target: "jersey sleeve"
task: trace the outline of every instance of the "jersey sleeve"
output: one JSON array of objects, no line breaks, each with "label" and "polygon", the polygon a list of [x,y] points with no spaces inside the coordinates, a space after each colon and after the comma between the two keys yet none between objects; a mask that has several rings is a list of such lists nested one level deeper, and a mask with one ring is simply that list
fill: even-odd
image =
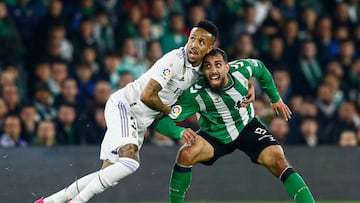
[{"label": "jersey sleeve", "polygon": [[150,78],[156,81],[164,88],[171,78],[179,74],[179,71],[183,69],[184,63],[184,59],[182,58],[183,56],[179,53],[181,53],[181,49],[178,50],[174,50],[166,54],[155,63],[151,68],[153,72],[153,73]]},{"label": "jersey sleeve", "polygon": [[183,127],[175,125],[177,124],[175,123],[183,121],[185,120],[192,115],[199,111],[199,106],[195,98],[196,94],[191,93],[192,88],[191,88],[184,92],[184,94],[179,97],[177,102],[172,108],[171,114],[171,118],[168,116],[166,116],[157,121],[155,125],[155,130],[168,137],[176,139],[180,139],[182,136],[182,132],[186,129]]},{"label": "jersey sleeve", "polygon": [[251,65],[250,65],[252,76],[257,78],[262,88],[266,93],[269,97],[269,98],[272,103],[276,102],[280,100],[280,96],[278,91],[276,87],[271,74],[264,64],[264,63],[259,60],[255,59],[249,59]]}]

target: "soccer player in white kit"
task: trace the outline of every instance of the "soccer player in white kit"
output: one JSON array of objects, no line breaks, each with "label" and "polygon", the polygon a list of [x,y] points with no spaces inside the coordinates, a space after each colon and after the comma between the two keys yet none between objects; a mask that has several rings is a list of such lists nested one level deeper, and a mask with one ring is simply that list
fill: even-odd
[{"label": "soccer player in white kit", "polygon": [[[218,29],[211,21],[203,20],[192,29],[185,46],[174,50],[166,54],[161,58],[145,73],[138,79],[112,94],[106,103],[105,112],[105,117],[107,128],[101,147],[100,158],[103,162],[103,166],[100,170],[87,175],[77,180],[69,186],[64,189],[45,198],[38,199],[35,203],[62,203],[66,202],[77,203],[81,203],[86,202],[95,195],[101,193],[106,189],[114,186],[123,178],[135,172],[140,165],[139,156],[139,149],[141,148],[144,138],[144,132],[160,113],[171,116],[171,107],[176,101],[178,97],[185,90],[197,81],[200,73],[199,69],[201,65],[203,57],[211,51],[218,35]],[[194,142],[196,135],[195,133],[185,140],[189,142]]]}]

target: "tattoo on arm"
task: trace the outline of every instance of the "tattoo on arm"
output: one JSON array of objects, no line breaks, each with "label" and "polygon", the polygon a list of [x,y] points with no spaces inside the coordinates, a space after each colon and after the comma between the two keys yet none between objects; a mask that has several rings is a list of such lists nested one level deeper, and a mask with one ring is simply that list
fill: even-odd
[{"label": "tattoo on arm", "polygon": [[159,111],[167,115],[170,111],[170,107],[165,105],[161,100],[158,94],[161,90],[162,88],[160,84],[154,80],[152,79],[150,79],[150,80],[143,90],[141,97],[141,101],[147,105],[151,109]]}]

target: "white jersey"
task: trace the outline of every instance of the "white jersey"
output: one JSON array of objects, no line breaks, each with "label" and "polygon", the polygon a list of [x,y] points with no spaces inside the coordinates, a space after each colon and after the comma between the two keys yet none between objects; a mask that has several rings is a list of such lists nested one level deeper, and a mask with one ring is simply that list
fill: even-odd
[{"label": "white jersey", "polygon": [[151,109],[142,102],[140,100],[140,96],[145,87],[150,79],[154,79],[162,86],[162,90],[159,92],[159,96],[162,102],[166,105],[173,105],[181,94],[188,88],[198,80],[200,74],[199,71],[200,65],[194,68],[188,61],[186,56],[185,47],[181,47],[166,54],[155,63],[148,71],[141,75],[138,79],[112,94],[110,98],[112,100],[116,103],[120,101],[125,104],[126,109],[133,114],[137,121],[138,127],[142,128],[146,128],[152,123],[159,112]]}]

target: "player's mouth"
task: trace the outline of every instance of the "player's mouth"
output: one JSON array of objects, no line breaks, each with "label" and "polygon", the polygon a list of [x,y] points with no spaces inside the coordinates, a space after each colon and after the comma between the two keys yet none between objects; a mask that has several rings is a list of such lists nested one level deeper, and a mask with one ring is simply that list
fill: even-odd
[{"label": "player's mouth", "polygon": [[221,83],[220,76],[218,73],[217,75],[213,75],[208,77],[208,79],[210,83],[211,84],[215,85],[219,85]]},{"label": "player's mouth", "polygon": [[195,58],[199,55],[197,50],[195,49],[190,49],[189,52],[189,58]]}]

